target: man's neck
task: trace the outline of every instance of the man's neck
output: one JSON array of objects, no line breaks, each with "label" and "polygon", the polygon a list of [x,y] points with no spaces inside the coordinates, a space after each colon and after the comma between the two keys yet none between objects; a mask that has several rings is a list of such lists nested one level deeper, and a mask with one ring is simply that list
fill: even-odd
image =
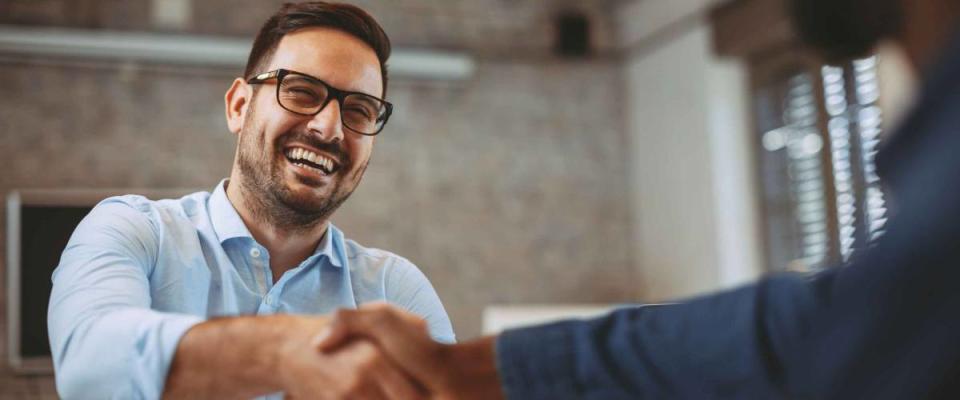
[{"label": "man's neck", "polygon": [[902,8],[904,12],[903,28],[898,40],[901,44],[915,71],[922,73],[931,63],[935,62],[942,51],[957,31],[957,24],[960,19],[960,6],[951,1],[941,0],[902,0],[905,4]]},{"label": "man's neck", "polygon": [[267,249],[270,256],[270,265],[275,283],[286,271],[296,267],[314,253],[327,231],[329,225],[327,221],[322,221],[315,226],[306,231],[291,231],[283,229],[257,216],[251,209],[238,181],[232,179],[227,181],[226,194],[228,199],[255,240]]}]

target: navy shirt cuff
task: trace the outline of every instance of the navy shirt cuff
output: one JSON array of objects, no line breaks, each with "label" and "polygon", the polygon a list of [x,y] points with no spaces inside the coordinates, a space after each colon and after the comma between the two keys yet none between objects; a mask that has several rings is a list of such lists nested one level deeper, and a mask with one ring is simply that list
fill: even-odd
[{"label": "navy shirt cuff", "polygon": [[577,398],[582,392],[583,387],[577,380],[574,339],[574,328],[572,322],[560,322],[547,325],[506,331],[497,338],[496,347],[497,367],[504,391],[508,399],[550,399]]}]

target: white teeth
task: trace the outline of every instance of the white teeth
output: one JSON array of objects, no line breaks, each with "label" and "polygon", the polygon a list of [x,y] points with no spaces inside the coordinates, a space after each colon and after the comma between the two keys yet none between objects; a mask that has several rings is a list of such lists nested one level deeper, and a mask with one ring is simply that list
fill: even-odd
[{"label": "white teeth", "polygon": [[316,171],[323,172],[325,172],[318,169],[303,163],[301,163],[297,162],[299,163],[294,163],[294,165],[304,168],[313,170]]},{"label": "white teeth", "polygon": [[[332,171],[334,167],[334,161],[330,158],[310,151],[302,148],[293,148],[287,152],[287,156],[293,160],[304,160],[320,166],[327,171]],[[299,162],[293,164],[310,168],[304,164]]]}]

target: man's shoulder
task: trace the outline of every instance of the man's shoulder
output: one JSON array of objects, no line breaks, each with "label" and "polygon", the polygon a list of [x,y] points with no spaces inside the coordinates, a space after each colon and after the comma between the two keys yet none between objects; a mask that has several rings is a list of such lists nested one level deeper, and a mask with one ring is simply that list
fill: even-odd
[{"label": "man's shoulder", "polygon": [[410,260],[393,252],[379,248],[364,246],[354,240],[343,238],[342,233],[337,232],[341,238],[343,253],[342,257],[346,267],[355,278],[378,286],[382,284],[391,285],[420,285],[425,279],[423,272]]},{"label": "man's shoulder", "polygon": [[366,264],[372,263],[382,265],[389,265],[394,264],[399,265],[414,266],[409,260],[393,252],[378,248],[365,246],[352,239],[344,238],[343,245],[346,258],[352,263],[360,262]]},{"label": "man's shoulder", "polygon": [[106,215],[120,217],[131,217],[139,215],[157,226],[177,222],[183,218],[189,219],[197,215],[205,213],[205,204],[211,193],[202,191],[188,194],[178,198],[152,199],[140,194],[129,194],[109,197],[99,202],[91,211],[91,215]]}]

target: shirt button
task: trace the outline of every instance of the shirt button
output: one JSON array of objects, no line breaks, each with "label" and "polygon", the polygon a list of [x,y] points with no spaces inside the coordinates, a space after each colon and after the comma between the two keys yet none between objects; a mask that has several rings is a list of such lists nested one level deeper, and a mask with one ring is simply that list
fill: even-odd
[{"label": "shirt button", "polygon": [[259,258],[261,254],[261,253],[260,249],[256,248],[251,248],[250,252],[250,256],[254,258]]}]

